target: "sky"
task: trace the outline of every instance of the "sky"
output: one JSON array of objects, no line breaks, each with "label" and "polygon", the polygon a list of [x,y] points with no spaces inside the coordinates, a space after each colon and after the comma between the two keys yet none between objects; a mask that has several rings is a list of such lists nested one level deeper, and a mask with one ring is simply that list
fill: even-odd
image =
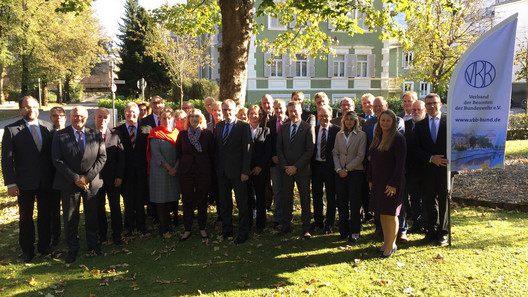
[{"label": "sky", "polygon": [[[92,7],[94,11],[94,15],[100,20],[100,23],[107,35],[116,41],[119,33],[119,25],[125,13],[124,7],[126,0],[96,0],[92,2]],[[173,4],[184,1],[180,0],[139,0],[139,4],[146,9],[151,10],[157,8],[166,3]]]}]

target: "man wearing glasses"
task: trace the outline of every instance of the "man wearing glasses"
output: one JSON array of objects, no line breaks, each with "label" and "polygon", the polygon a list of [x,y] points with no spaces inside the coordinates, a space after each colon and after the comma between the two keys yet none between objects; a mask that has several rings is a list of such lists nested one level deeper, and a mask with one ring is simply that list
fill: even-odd
[{"label": "man wearing glasses", "polygon": [[447,137],[446,120],[446,116],[441,113],[440,109],[442,105],[439,95],[432,93],[425,97],[425,105],[427,112],[425,119],[415,124],[413,145],[410,148],[419,160],[423,169],[423,206],[422,210],[426,233],[423,243],[435,242],[441,246],[447,244],[447,235],[449,230],[448,213],[447,169],[448,159],[446,159],[446,141]]}]

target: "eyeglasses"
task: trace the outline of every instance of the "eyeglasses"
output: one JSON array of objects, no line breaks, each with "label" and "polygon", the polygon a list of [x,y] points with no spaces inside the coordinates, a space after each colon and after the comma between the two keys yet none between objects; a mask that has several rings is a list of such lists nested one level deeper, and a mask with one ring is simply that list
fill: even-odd
[{"label": "eyeglasses", "polygon": [[433,102],[425,103],[426,106],[431,106],[440,104],[442,102],[438,102],[437,101]]}]

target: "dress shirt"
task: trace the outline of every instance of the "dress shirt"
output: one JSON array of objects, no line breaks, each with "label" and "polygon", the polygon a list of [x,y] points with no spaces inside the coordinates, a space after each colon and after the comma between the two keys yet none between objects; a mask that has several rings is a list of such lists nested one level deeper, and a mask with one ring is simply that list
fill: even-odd
[{"label": "dress shirt", "polygon": [[29,126],[35,126],[37,128],[36,130],[38,133],[41,144],[42,144],[42,136],[39,124],[37,119],[31,122],[29,122],[24,119],[25,122],[28,129],[30,129],[30,134],[31,132],[31,127]]},{"label": "dress shirt", "polygon": [[80,131],[82,133],[83,139],[82,138],[83,142],[83,147],[86,148],[86,138],[85,129],[84,127],[80,130],[75,129],[73,126],[71,126],[77,142],[78,142],[79,134],[78,136],[77,131]]},{"label": "dress shirt", "polygon": [[406,121],[410,119],[412,119],[412,114],[406,114],[403,116],[403,120]]},{"label": "dress shirt", "polygon": [[[431,117],[433,116],[428,115],[429,124],[429,128],[431,132],[431,124],[433,120],[435,121],[436,127],[436,137],[438,134],[439,129],[441,114],[441,112],[439,112],[436,117]],[[434,138],[437,139],[437,137]],[[433,119],[431,118],[435,118]]]},{"label": "dress shirt", "polygon": [[254,129],[252,125],[250,125],[251,131],[252,139],[255,139],[256,133],[258,126],[255,128]]},{"label": "dress shirt", "polygon": [[[234,119],[233,121],[229,122],[225,121],[224,130],[222,133],[222,135],[226,135],[226,139],[229,136],[235,121]],[[227,134],[225,134],[225,129],[228,129]]]},{"label": "dress shirt", "polygon": [[[329,126],[325,128],[321,126],[319,129],[316,142],[316,158],[314,158],[318,161],[326,161],[322,159],[320,155],[321,151],[321,139],[323,130],[324,128],[326,133],[327,149],[328,147],[328,134],[329,134],[328,130]],[[326,154],[330,153],[327,150]]]},{"label": "dress shirt", "polygon": [[299,127],[302,120],[300,120],[296,122],[291,122],[290,131],[290,140],[292,135],[293,129],[293,125],[297,125],[295,127],[297,133],[299,128]]},{"label": "dress shirt", "polygon": [[369,115],[365,114],[365,120],[367,120],[371,118],[375,117],[375,113],[373,112],[369,114],[367,114]]}]

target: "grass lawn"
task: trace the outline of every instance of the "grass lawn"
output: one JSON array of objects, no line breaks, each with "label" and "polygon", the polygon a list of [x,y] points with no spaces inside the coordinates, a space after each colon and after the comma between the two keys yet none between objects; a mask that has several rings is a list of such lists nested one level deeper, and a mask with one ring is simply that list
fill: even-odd
[{"label": "grass lawn", "polygon": [[0,120],[1,120],[14,117],[21,115],[20,114],[18,110],[18,109],[14,110],[1,110],[0,113]]},{"label": "grass lawn", "polygon": [[527,157],[528,155],[528,140],[511,140],[506,142],[506,157],[517,157],[522,156]]}]

